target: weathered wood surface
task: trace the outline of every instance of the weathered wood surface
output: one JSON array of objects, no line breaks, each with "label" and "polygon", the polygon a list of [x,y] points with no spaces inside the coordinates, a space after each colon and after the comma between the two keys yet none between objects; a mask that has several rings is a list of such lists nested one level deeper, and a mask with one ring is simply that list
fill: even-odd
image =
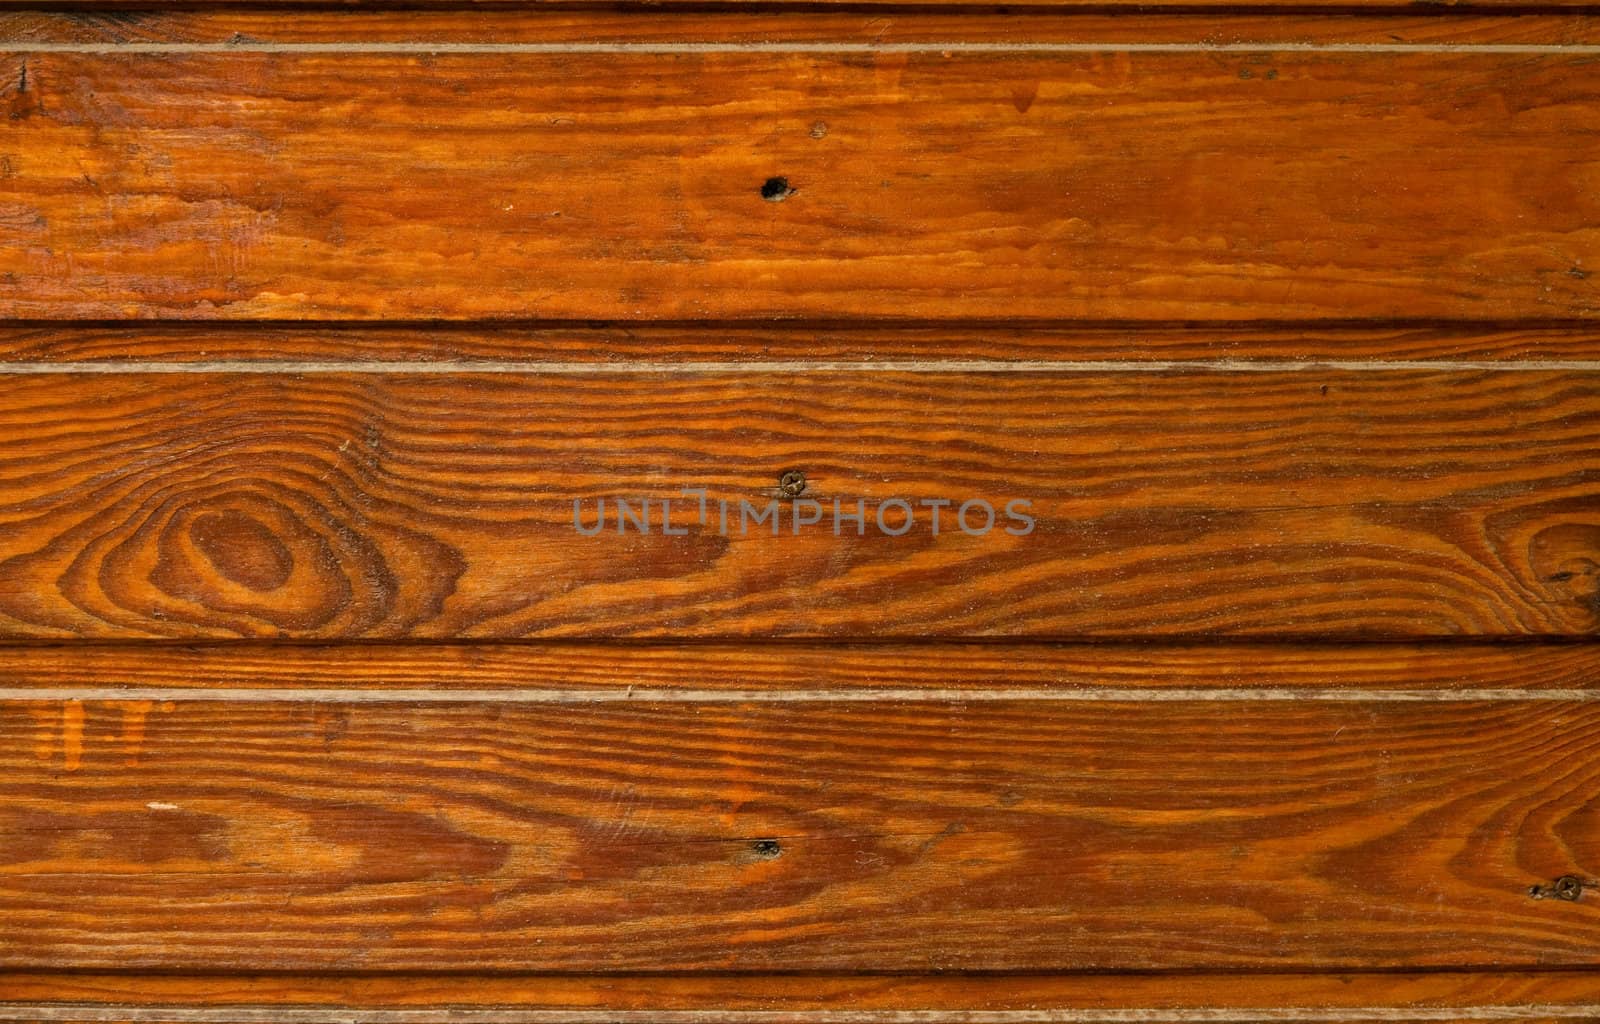
[{"label": "weathered wood surface", "polygon": [[[707,51],[669,45],[659,52],[377,52],[354,43],[338,52],[30,52],[18,41],[0,67],[10,124],[0,159],[0,313],[37,318],[625,319],[767,318],[1212,320],[1417,318],[1558,320],[1592,317],[1600,307],[1600,189],[1600,86],[1589,53],[1277,49],[1151,53],[1095,43],[1090,52],[964,51],[954,41],[878,52]],[[763,184],[781,177],[793,191],[782,202],[763,199]]]},{"label": "weathered wood surface", "polygon": [[[1596,626],[1596,453],[1600,451],[1600,403],[1586,373],[1409,371],[1289,373],[1012,373],[134,374],[37,374],[6,377],[0,439],[0,634],[10,638],[493,638],[572,635],[915,637],[1268,635],[1341,637],[1590,635]],[[801,501],[781,496],[779,475],[798,468],[808,479]],[[958,505],[988,501],[994,525],[976,505],[959,528]],[[673,500],[672,536],[663,531],[661,500]],[[936,537],[928,502],[947,501]],[[705,521],[686,489],[707,489]],[[638,528],[643,500],[653,501],[649,533]],[[1004,514],[1016,500],[1033,526]],[[618,498],[634,517],[619,530]],[[725,536],[718,502],[730,502]]]},{"label": "weathered wood surface", "polygon": [[1600,862],[1595,829],[1600,705],[1588,702],[914,702],[765,704],[729,703],[534,704],[19,702],[4,706],[0,751],[8,798],[0,809],[0,964],[13,968],[399,969],[872,971],[1595,966],[1600,952],[1600,901],[1530,898],[1530,887],[1570,873],[1592,883]]}]

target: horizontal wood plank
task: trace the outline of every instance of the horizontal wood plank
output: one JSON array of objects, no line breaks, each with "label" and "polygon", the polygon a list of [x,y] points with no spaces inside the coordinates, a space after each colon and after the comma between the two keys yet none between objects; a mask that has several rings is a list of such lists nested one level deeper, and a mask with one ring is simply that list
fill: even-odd
[{"label": "horizontal wood plank", "polygon": [[1063,11],[1042,3],[1010,8],[1009,12],[940,10],[927,4],[915,11],[702,6],[683,11],[661,3],[650,10],[589,7],[409,7],[400,11],[352,6],[299,8],[289,17],[269,6],[154,8],[109,12],[0,9],[0,40],[16,43],[121,44],[228,44],[238,47],[292,43],[354,44],[435,43],[746,43],[799,42],[893,44],[960,41],[1037,42],[1258,44],[1271,48],[1297,44],[1584,45],[1600,43],[1600,20],[1579,5],[1553,5],[1553,13],[1529,13],[1530,5],[1520,2],[1512,13],[1454,3],[1452,11],[1354,11],[1316,13],[1314,4],[1215,7],[1185,3],[1181,12],[1141,3],[1137,18],[1104,3]]},{"label": "horizontal wood plank", "polygon": [[[516,1007],[443,1007],[425,1010],[338,1005],[313,1008],[257,1007],[204,1008],[156,1006],[105,1007],[92,1004],[53,1003],[44,1005],[0,1003],[0,1020],[58,1024],[325,1024],[898,1024],[912,1018],[905,1011],[820,1010],[686,1010],[531,1009]],[[1164,1024],[1254,1024],[1265,1020],[1280,1024],[1373,1024],[1425,1020],[1437,1024],[1461,1024],[1488,1019],[1525,1024],[1547,1024],[1592,1018],[1597,1004],[1417,1008],[1380,1005],[1342,1012],[1315,1008],[1156,1010],[1138,1008],[1130,1011],[1041,1009],[1014,1011],[967,1009],[944,1012],[923,1010],[909,1011],[926,1024],[1116,1024],[1129,1020],[1160,1021]]]},{"label": "horizontal wood plank", "polygon": [[[693,1010],[687,1011],[634,1011],[455,1007],[426,1010],[372,1008],[340,1005],[315,1008],[239,1007],[223,1009],[132,1006],[114,1008],[80,1004],[0,1004],[0,1020],[58,1024],[351,1024],[895,1024],[910,1018],[900,1011]],[[1345,1012],[1298,1007],[1251,1010],[1084,1011],[1064,1010],[990,1011],[965,1009],[946,1013],[918,1010],[916,1019],[931,1024],[1115,1024],[1131,1019],[1179,1024],[1252,1024],[1264,1020],[1283,1024],[1375,1024],[1423,1019],[1436,1024],[1468,1024],[1485,1018],[1522,1024],[1551,1024],[1593,1017],[1596,1005],[1453,1007],[1424,1011],[1403,1007],[1372,1007]]]},{"label": "horizontal wood plank", "polygon": [[[1161,12],[1165,11],[1284,12],[1294,14],[1309,10],[1414,13],[1470,13],[1474,11],[1555,12],[1588,7],[1580,0],[1444,0],[1434,3],[1413,0],[1163,0],[1159,4],[1127,0],[1030,0],[1026,5],[985,3],[980,0],[727,0],[713,5],[700,0],[618,0],[609,4],[587,0],[429,0],[425,5],[394,0],[342,0],[336,5],[324,0],[264,0],[247,6],[298,13],[331,7],[378,13],[407,12],[414,8],[450,12],[465,10],[562,12],[595,8],[653,16],[661,7],[691,11],[703,9],[766,12],[863,9],[874,14],[898,14],[897,7],[914,12],[940,9],[982,14],[1064,10]],[[137,17],[149,17],[168,10],[231,11],[241,6],[240,0],[144,0],[132,8],[121,0],[74,0],[70,8],[87,19],[102,11],[111,18],[130,10]],[[38,0],[0,0],[0,9],[30,10],[44,5]]]},{"label": "horizontal wood plank", "polygon": [[1600,92],[1589,51],[1405,52],[1285,47],[1222,53],[1202,43],[1154,53],[1098,42],[1079,50],[965,49],[952,43],[710,51],[672,44],[647,52],[362,49],[144,53],[55,50],[17,41],[0,63],[10,127],[0,157],[0,314],[34,318],[609,319],[759,318],[1217,320],[1402,318],[1524,320],[1591,318],[1599,310],[1600,220]]},{"label": "horizontal wood plank", "polygon": [[995,364],[1001,369],[1049,362],[1154,365],[1176,362],[1214,368],[1240,363],[1262,368],[1313,363],[1310,371],[1357,363],[1366,369],[1403,368],[1415,362],[1450,368],[1466,363],[1600,370],[1600,323],[1497,325],[1404,323],[1379,326],[1330,324],[1230,325],[1018,325],[1005,322],[884,327],[841,322],[752,325],[733,323],[448,325],[325,323],[313,325],[167,322],[86,324],[0,324],[0,373],[55,366],[93,371],[160,370],[175,364],[194,370],[260,369],[298,372],[313,365],[383,363],[396,372],[463,372],[506,365],[534,370],[547,363],[614,363],[625,369],[665,363],[692,366],[730,362],[758,368],[775,364],[840,363],[849,367],[892,366],[943,360]]},{"label": "horizontal wood plank", "polygon": [[1054,693],[1065,699],[1157,700],[1211,695],[1221,699],[1481,700],[1486,699],[1581,699],[1600,686],[1600,645],[1480,643],[1456,640],[1448,644],[1237,643],[1194,645],[1108,644],[738,642],[638,643],[548,641],[537,643],[292,645],[250,642],[186,646],[144,643],[6,647],[0,660],[0,697],[22,700],[49,693],[78,698],[279,700],[316,692],[321,700],[437,699],[570,699],[783,700],[802,699],[879,700],[896,695],[935,697],[952,692],[966,699],[1015,699],[1018,693]]},{"label": "horizontal wood plank", "polygon": [[[766,373],[664,372],[544,374],[37,374],[6,377],[0,430],[0,634],[7,638],[231,638],[790,637],[1589,636],[1596,627],[1598,403],[1589,375],[1563,372]],[[800,499],[781,491],[783,473],[804,474]]]},{"label": "horizontal wood plank", "polygon": [[1530,889],[1568,874],[1593,887],[1600,865],[1595,829],[1600,707],[1591,702],[1377,703],[816,702],[803,704],[392,704],[13,701],[1,706],[0,964],[15,969],[664,971],[860,971],[1594,967],[1600,957],[1600,900],[1534,899]]},{"label": "horizontal wood plank", "polygon": [[[507,1011],[602,1011],[658,1014],[734,1012],[748,1014],[752,1024],[766,1024],[760,1013],[816,1014],[814,1024],[876,1024],[850,1014],[913,1012],[950,1014],[950,1024],[981,1024],[980,1014],[1025,1011],[1061,1013],[1107,1011],[1105,1019],[1082,1024],[1110,1024],[1129,1010],[1168,1011],[1152,1019],[1182,1024],[1185,1010],[1208,1015],[1207,1024],[1226,1024],[1215,1011],[1237,1009],[1241,1020],[1291,1021],[1297,1008],[1320,1023],[1399,1019],[1449,1024],[1443,1013],[1459,1007],[1463,1018],[1534,1021],[1580,1016],[1595,1005],[1595,971],[1357,972],[1186,972],[1169,974],[841,975],[684,974],[522,975],[499,973],[260,974],[208,975],[137,972],[0,972],[0,1020],[37,1020],[16,1006],[159,1007],[227,1012],[242,1005],[333,1011],[330,1020],[349,1020],[363,1009],[439,1010],[440,1006],[501,1008]],[[791,1016],[783,1024],[808,1019]]]}]

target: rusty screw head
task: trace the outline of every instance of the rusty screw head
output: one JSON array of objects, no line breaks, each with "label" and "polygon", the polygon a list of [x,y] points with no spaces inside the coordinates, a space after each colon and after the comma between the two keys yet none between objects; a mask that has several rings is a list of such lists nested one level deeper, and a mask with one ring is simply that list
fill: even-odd
[{"label": "rusty screw head", "polygon": [[1584,890],[1584,882],[1575,875],[1563,875],[1549,885],[1535,885],[1530,888],[1529,895],[1536,899],[1552,898],[1572,902],[1579,900]]},{"label": "rusty screw head", "polygon": [[799,470],[789,470],[780,475],[779,482],[779,488],[782,494],[791,498],[800,496],[806,489],[807,483],[804,473]]}]

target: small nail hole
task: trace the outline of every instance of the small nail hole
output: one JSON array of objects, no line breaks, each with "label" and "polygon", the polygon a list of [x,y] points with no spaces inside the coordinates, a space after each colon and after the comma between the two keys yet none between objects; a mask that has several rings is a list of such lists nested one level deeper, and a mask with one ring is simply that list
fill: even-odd
[{"label": "small nail hole", "polygon": [[760,193],[764,200],[775,202],[782,201],[794,192],[786,178],[780,176],[767,179],[761,187]]},{"label": "small nail hole", "polygon": [[764,839],[753,842],[752,847],[755,854],[764,859],[774,859],[780,856],[782,852],[781,844],[776,839]]}]

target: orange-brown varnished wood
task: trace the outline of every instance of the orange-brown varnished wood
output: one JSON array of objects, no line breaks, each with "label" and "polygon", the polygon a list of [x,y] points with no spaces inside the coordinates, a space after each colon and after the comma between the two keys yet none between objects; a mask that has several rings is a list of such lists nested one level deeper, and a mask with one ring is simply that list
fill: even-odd
[{"label": "orange-brown varnished wood", "polygon": [[302,7],[290,13],[268,7],[162,7],[108,12],[0,9],[0,41],[101,44],[227,44],[238,46],[290,43],[354,44],[391,43],[570,43],[623,42],[670,44],[696,40],[726,43],[833,42],[880,44],[981,41],[1017,44],[1042,42],[1260,44],[1268,48],[1298,44],[1582,45],[1600,42],[1600,23],[1577,4],[1553,6],[1550,14],[1498,13],[1493,9],[1456,5],[1444,16],[1439,12],[1316,13],[1311,5],[1201,10],[1178,12],[1145,5],[1136,18],[1100,3],[1065,12],[1042,5],[1014,7],[1007,13],[940,11],[936,5],[903,11],[877,4],[862,10],[817,8],[776,10],[738,4],[679,11],[665,3],[650,10],[548,5],[541,8],[409,8],[400,12],[347,6],[337,9]]},{"label": "orange-brown varnished wood", "polygon": [[340,1020],[361,1020],[361,1009],[491,1006],[506,1009],[676,1013],[718,1011],[818,1013],[818,1024],[847,1019],[849,1013],[922,1011],[940,1014],[954,1024],[967,1012],[1078,1010],[1310,1010],[1413,1009],[1413,1019],[1438,1020],[1439,1009],[1523,1011],[1520,1020],[1533,1024],[1540,1009],[1564,1014],[1593,1005],[1599,976],[1586,970],[1460,972],[1181,972],[1162,974],[938,974],[934,975],[653,973],[588,976],[451,973],[281,974],[184,975],[180,973],[0,972],[0,1020],[24,1019],[6,1004],[130,1005],[197,1009],[248,1006],[338,1008]]},{"label": "orange-brown varnished wood", "polygon": [[[0,0],[0,1022],[191,1024],[1543,1024],[1600,1018],[1600,290],[1600,22],[1584,3],[1214,0],[1134,10],[1123,0],[1051,0],[1002,11],[956,2],[482,3],[83,4],[49,11]],[[998,513],[976,534],[956,508],[980,498]],[[650,526],[618,529],[617,498]]]},{"label": "orange-brown varnished wood", "polygon": [[[460,1008],[439,1008],[423,1011],[374,1009],[343,1006],[308,1010],[273,1007],[230,1008],[221,1010],[156,1007],[106,1007],[76,1004],[0,1004],[0,1020],[48,1024],[242,1024],[260,1021],[312,1020],[315,1024],[410,1024],[419,1017],[427,1024],[627,1024],[647,1017],[654,1024],[792,1024],[798,1011],[628,1011],[594,1010],[587,1011]],[[1588,1019],[1593,1013],[1592,1005],[1531,1009],[1526,1007],[1490,1008],[1494,1018],[1512,1020],[1520,1024],[1562,1024],[1576,1018]],[[1179,1011],[1135,1011],[1138,1017],[1160,1017],[1169,1024],[1182,1024],[1195,1019],[1211,1024],[1256,1024],[1262,1013],[1242,1010],[1231,1013],[1210,1009],[1190,1014]],[[1375,1024],[1416,1014],[1411,1010],[1383,1007],[1338,1014],[1339,1019],[1354,1024]],[[1480,1008],[1469,1007],[1443,1012],[1428,1010],[1426,1019],[1437,1024],[1470,1024],[1483,1019]],[[934,1024],[965,1024],[997,1015],[963,1010],[949,1015],[917,1011],[919,1018]],[[812,1014],[820,1024],[894,1018],[897,1013],[819,1012]],[[1066,1015],[1123,1019],[1129,1014],[1112,1012],[1084,1014],[1022,1010],[1029,1024],[1048,1024]],[[1291,1007],[1268,1015],[1273,1019],[1324,1021],[1326,1012]]]},{"label": "orange-brown varnished wood", "polygon": [[[47,1024],[248,1024],[264,1020],[301,1022],[309,1020],[317,1024],[410,1024],[420,1018],[427,1024],[629,1024],[647,1018],[654,1024],[792,1024],[800,1011],[679,1011],[549,1010],[462,1008],[437,1008],[421,1011],[340,1006],[314,1009],[271,1007],[209,1009],[58,1004],[0,1004],[0,1020]],[[1592,1004],[1575,1006],[1488,1008],[1495,1018],[1515,1021],[1519,1024],[1557,1024],[1593,1016]],[[1138,1018],[1159,1017],[1168,1024],[1185,1024],[1192,1019],[1211,1024],[1256,1024],[1264,1014],[1247,1010],[1231,1012],[1209,1009],[1197,1012],[1136,1010]],[[1382,1007],[1337,1014],[1339,1020],[1354,1024],[1374,1024],[1418,1015],[1412,1010]],[[808,1015],[821,1024],[894,1019],[896,1012],[818,1011]],[[1437,1024],[1470,1024],[1483,1019],[1481,1007],[1429,1010],[1422,1016]],[[913,1011],[930,1024],[966,1024],[998,1016],[1009,1019],[1011,1013],[993,1014],[965,1010],[947,1014]],[[1031,1010],[1021,1012],[1029,1024],[1048,1024],[1065,1016],[1123,1020],[1130,1014],[1114,1012],[1080,1014]],[[1267,1014],[1272,1019],[1320,1021],[1329,1016],[1325,1011],[1289,1008]]]},{"label": "orange-brown varnished wood", "polygon": [[[1426,318],[1573,319],[1595,314],[1600,207],[1599,91],[1590,53],[1329,50],[1265,46],[1245,52],[1137,52],[1114,42],[1075,52],[961,50],[952,41],[892,50],[709,52],[671,44],[656,52],[377,52],[354,43],[331,52],[29,52],[18,42],[0,64],[10,125],[0,152],[0,313],[35,318],[658,319],[807,317],[936,320],[983,318],[1205,320]],[[762,199],[762,184],[780,176],[792,191],[781,202]]]},{"label": "orange-brown varnished wood", "polygon": [[1148,700],[1190,691],[1220,696],[1229,691],[1307,700],[1407,694],[1414,698],[1581,693],[1600,685],[1600,648],[1588,643],[1527,645],[1498,643],[1403,644],[1243,643],[1193,645],[1106,644],[744,642],[638,643],[547,641],[535,643],[297,645],[254,642],[198,645],[94,644],[7,647],[0,662],[0,690],[10,699],[49,693],[138,699],[141,695],[262,697],[257,691],[301,691],[380,698],[385,691],[440,698],[494,692],[515,700],[520,692],[573,693],[575,699],[654,693],[683,696],[750,694],[788,700],[795,694],[826,693],[839,700],[882,699],[885,694],[954,691],[980,699],[1031,691],[1076,694],[1089,699],[1138,690]]},{"label": "orange-brown varnished wood", "polygon": [[427,0],[257,0],[247,5],[237,0],[75,0],[69,5],[55,5],[35,0],[0,0],[0,10],[53,9],[64,6],[83,19],[147,18],[173,9],[232,14],[242,8],[258,14],[262,9],[289,17],[304,11],[351,10],[401,17],[418,12],[484,11],[514,14],[529,10],[560,15],[572,11],[618,11],[645,18],[675,8],[685,11],[809,12],[815,10],[865,11],[885,15],[945,10],[979,16],[1064,10],[1158,15],[1169,12],[1204,14],[1211,12],[1280,12],[1291,17],[1309,11],[1446,15],[1504,11],[1533,15],[1588,8],[1583,0],[1273,0],[1164,0],[1156,4],[1126,0],[1031,0],[1024,4],[1005,4],[966,0],[699,0]]},{"label": "orange-brown varnished wood", "polygon": [[[1070,373],[754,372],[503,374],[30,374],[7,377],[0,427],[0,634],[24,638],[503,638],[525,636],[822,636],[840,638],[1003,636],[1588,636],[1595,628],[1597,393],[1583,372],[1414,371]],[[801,502],[780,496],[779,475],[795,469],[807,477]],[[976,505],[960,530],[957,505],[988,501],[994,526]],[[929,502],[948,501],[935,537]],[[661,501],[673,501],[670,536],[663,532]],[[706,517],[685,490],[706,488]],[[638,526],[644,500],[653,503],[648,534]],[[630,502],[631,522],[620,529],[617,500]],[[1033,526],[1003,513],[1013,501]]]},{"label": "orange-brown varnished wood", "polygon": [[197,371],[251,363],[303,371],[307,364],[410,363],[396,370],[470,371],[480,364],[613,363],[626,370],[641,365],[733,363],[761,366],[838,362],[861,368],[945,360],[966,361],[951,369],[970,370],[972,360],[1011,365],[1057,362],[1131,364],[1178,363],[1362,363],[1374,371],[1421,361],[1448,368],[1458,363],[1600,365],[1600,325],[1464,325],[1409,323],[1374,326],[1318,323],[1241,326],[1117,324],[1019,325],[1011,322],[879,327],[839,321],[765,326],[733,323],[448,325],[442,324],[220,324],[209,322],[0,325],[0,374],[11,364],[90,363],[121,372],[176,363]]},{"label": "orange-brown varnished wood", "polygon": [[7,781],[0,874],[0,963],[10,968],[273,970],[502,969],[577,972],[700,970],[878,971],[1595,966],[1600,902],[1530,898],[1529,887],[1569,873],[1593,883],[1600,861],[1594,828],[1600,705],[1586,702],[990,702],[513,704],[146,702],[10,702],[0,709],[0,759]]}]

